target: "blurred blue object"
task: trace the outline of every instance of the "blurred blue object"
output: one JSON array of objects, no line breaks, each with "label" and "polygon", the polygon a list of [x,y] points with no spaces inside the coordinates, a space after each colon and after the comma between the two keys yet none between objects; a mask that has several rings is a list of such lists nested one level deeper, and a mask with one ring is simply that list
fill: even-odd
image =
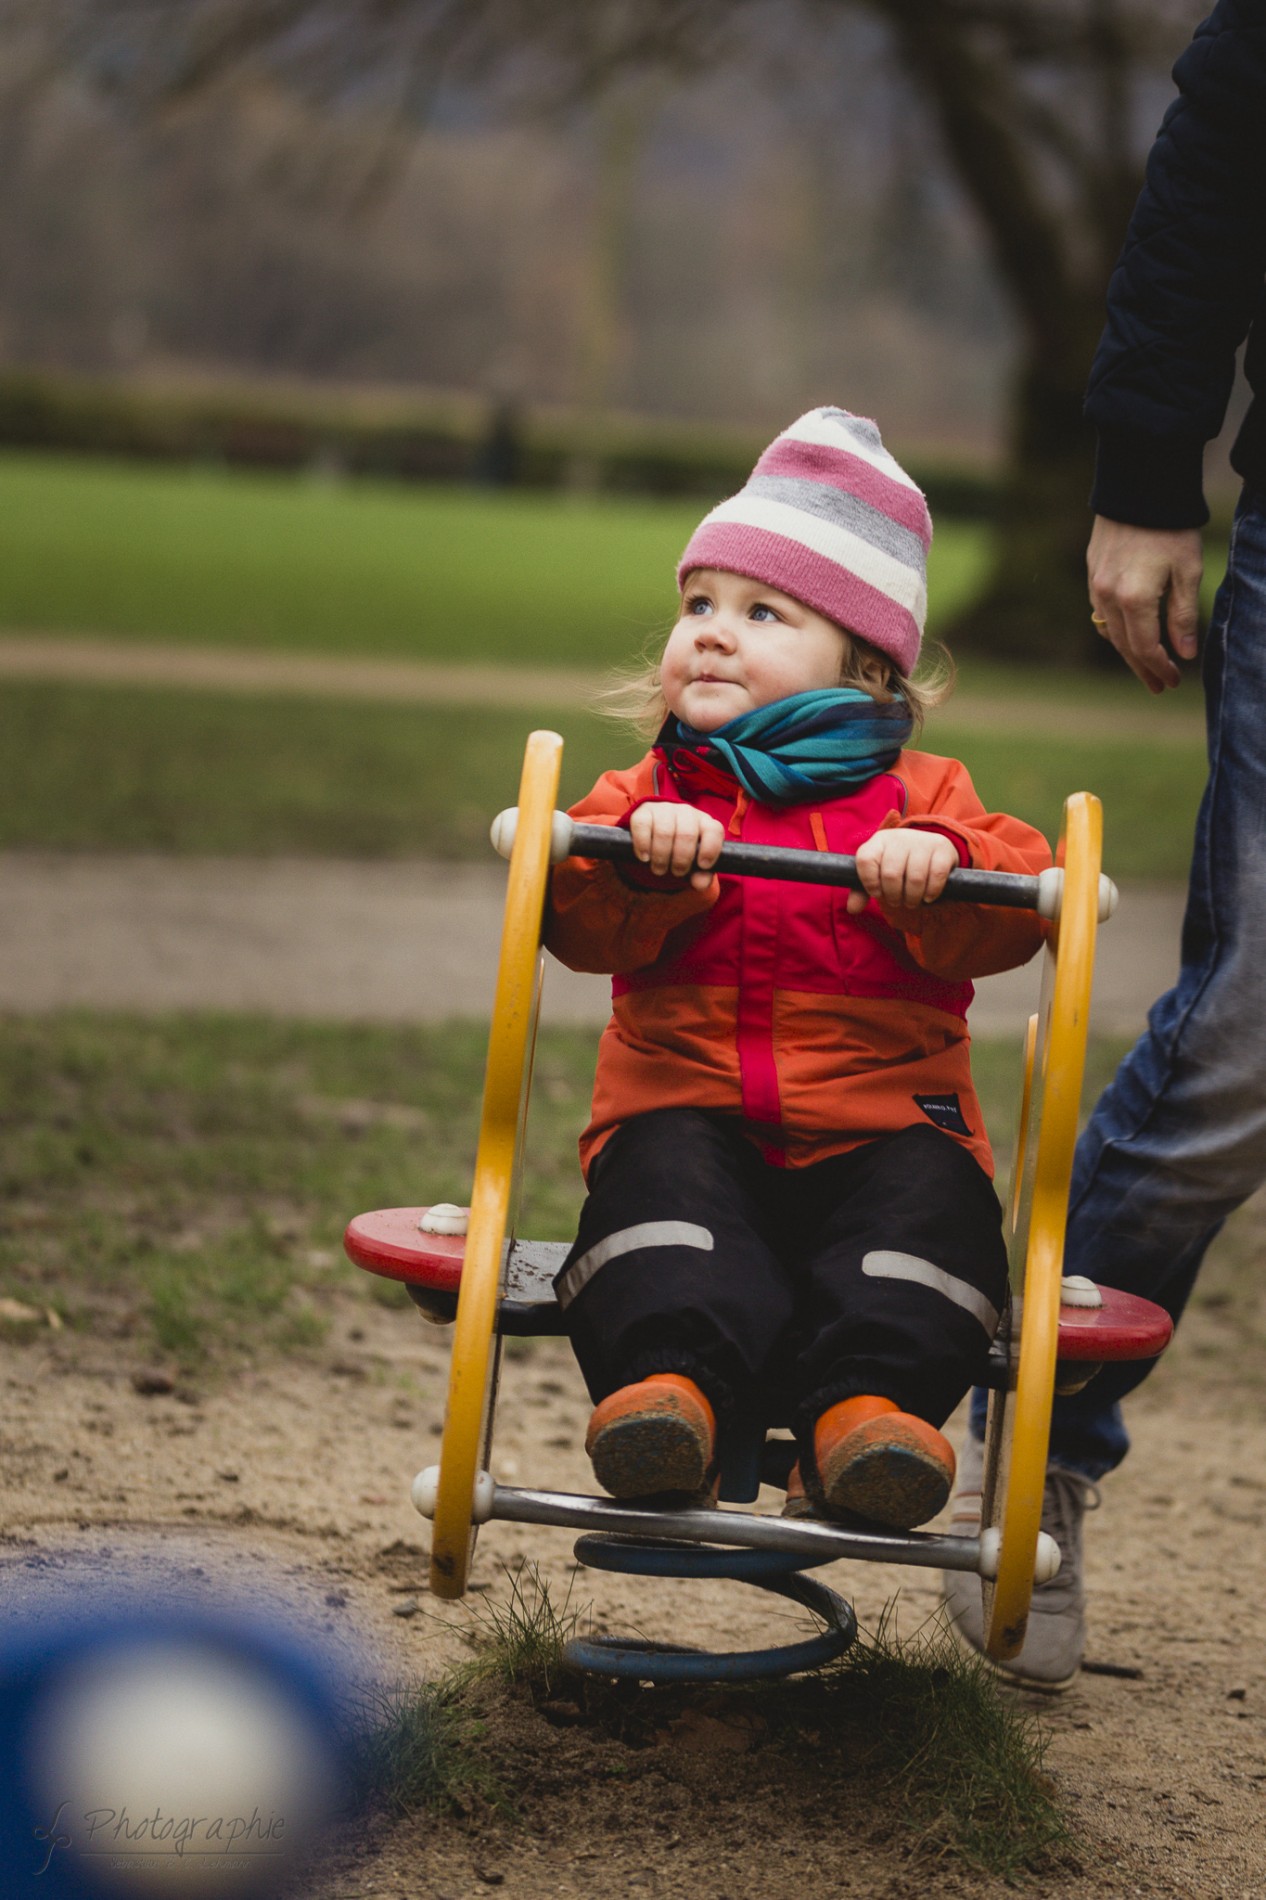
[{"label": "blurred blue object", "polygon": [[142,1598],[118,1599],[81,1613],[57,1605],[28,1612],[0,1638],[0,1892],[9,1900],[195,1900],[211,1894],[257,1900],[279,1892],[352,1802],[357,1748],[354,1685],[347,1669],[314,1653],[314,1639],[262,1615],[230,1607],[148,1607]]}]

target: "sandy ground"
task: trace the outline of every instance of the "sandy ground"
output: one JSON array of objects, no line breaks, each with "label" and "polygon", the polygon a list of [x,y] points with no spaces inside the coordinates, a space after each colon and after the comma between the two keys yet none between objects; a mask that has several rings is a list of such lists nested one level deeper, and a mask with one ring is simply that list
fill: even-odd
[{"label": "sandy ground", "polygon": [[[592,1625],[731,1647],[766,1643],[804,1628],[799,1614],[736,1584],[657,1583],[576,1569],[568,1533],[493,1524],[482,1535],[470,1597],[443,1606],[425,1592],[427,1529],[408,1504],[408,1479],[435,1456],[446,1373],[447,1335],[419,1318],[341,1293],[329,1343],[314,1361],[276,1361],[146,1398],[132,1384],[141,1362],[127,1335],[0,1346],[6,1524],[0,1555],[7,1602],[53,1602],[128,1575],[176,1593],[282,1594],[323,1642],[368,1655],[383,1682],[428,1675],[464,1652],[483,1605],[506,1590],[507,1567],[535,1563],[559,1599],[591,1608]],[[1080,1833],[1077,1860],[1032,1883],[1038,1895],[1259,1896],[1266,1891],[1266,1616],[1266,1422],[1258,1393],[1224,1374],[1236,1321],[1219,1309],[1199,1313],[1133,1409],[1136,1451],[1087,1523],[1091,1662],[1136,1674],[1088,1673],[1061,1699],[1037,1699],[1050,1739],[1048,1766]],[[565,1804],[562,1825],[542,1799],[513,1827],[379,1826],[312,1888],[312,1900],[468,1895],[495,1885],[523,1900],[637,1889],[670,1895],[790,1897],[802,1893],[996,1895],[1002,1882],[945,1868],[933,1883],[906,1870],[900,1847],[880,1841],[833,1859],[830,1827],[805,1828],[777,1802],[766,1812],[689,1799],[696,1762],[641,1750],[620,1790]],[[508,1360],[502,1385],[493,1469],[502,1481],[587,1490],[582,1441],[587,1402],[563,1342],[535,1341]],[[935,1574],[842,1564],[819,1574],[853,1600],[866,1626],[895,1594],[901,1630],[913,1630],[938,1604]],[[584,1739],[535,1719],[534,1750],[584,1749]]]}]

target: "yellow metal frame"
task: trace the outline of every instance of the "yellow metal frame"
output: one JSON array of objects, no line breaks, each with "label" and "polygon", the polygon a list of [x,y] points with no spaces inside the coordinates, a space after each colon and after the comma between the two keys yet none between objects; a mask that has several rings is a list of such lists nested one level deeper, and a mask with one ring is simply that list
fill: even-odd
[{"label": "yellow metal frame", "polygon": [[1067,1208],[1084,1071],[1098,917],[1102,830],[1102,808],[1094,796],[1079,792],[1066,801],[1061,846],[1064,876],[1060,915],[1047,948],[1037,1037],[1030,1036],[1026,1053],[1024,1122],[1011,1205],[1016,1238],[1013,1254],[1013,1294],[1018,1296],[1019,1349],[1013,1388],[992,1394],[987,1435],[982,1522],[1002,1531],[997,1577],[984,1587],[986,1652],[996,1661],[1012,1660],[1023,1646],[1032,1595],[1053,1405]]},{"label": "yellow metal frame", "polygon": [[522,1108],[539,1000],[540,936],[563,743],[553,731],[535,731],[528,738],[518,798],[518,824],[511,857],[469,1221],[455,1323],[432,1541],[430,1580],[435,1595],[454,1600],[465,1593],[474,1540],[472,1519],[475,1487],[482,1455],[487,1456],[496,1363],[493,1339],[505,1248],[524,1120]]},{"label": "yellow metal frame", "polygon": [[[1100,801],[1085,793],[1067,800],[1061,849],[1065,869],[1061,913],[1045,953],[1041,1007],[1027,1039],[1021,1128],[1011,1206],[1014,1307],[1008,1325],[1019,1315],[1019,1350],[1013,1382],[990,1399],[982,1522],[1002,1531],[997,1579],[984,1587],[986,1648],[995,1661],[1013,1658],[1023,1643],[1032,1593],[1053,1399],[1067,1203],[1084,1068],[1098,911],[1102,825]],[[459,1599],[466,1589],[474,1543],[474,1493],[481,1462],[487,1463],[496,1380],[495,1321],[511,1207],[522,1147],[526,1092],[539,998],[540,936],[563,741],[551,731],[530,734],[520,783],[518,825],[511,857],[469,1223],[455,1324],[432,1541],[431,1588],[440,1598]]]}]

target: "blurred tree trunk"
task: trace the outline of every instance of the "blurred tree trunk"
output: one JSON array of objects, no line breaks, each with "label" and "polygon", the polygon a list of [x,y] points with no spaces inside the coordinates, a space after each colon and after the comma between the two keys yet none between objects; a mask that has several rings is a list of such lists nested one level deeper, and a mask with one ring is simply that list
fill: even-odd
[{"label": "blurred tree trunk", "polygon": [[1102,321],[1102,298],[1096,297],[1083,312],[1082,346],[1052,362],[1030,345],[1017,369],[1010,407],[1010,436],[998,511],[998,538],[993,568],[983,594],[947,629],[948,639],[993,657],[1040,662],[1101,662],[1107,650],[1090,623],[1085,554],[1091,519],[1087,500],[1093,472],[1093,439],[1082,417],[1083,387]]},{"label": "blurred tree trunk", "polygon": [[[949,631],[950,639],[998,658],[1038,661],[1100,659],[1103,647],[1090,626],[1083,556],[1090,524],[1087,498],[1093,471],[1093,437],[1081,414],[1086,379],[1103,321],[1104,294],[1142,174],[1128,138],[1130,73],[1141,49],[1137,19],[1126,20],[1118,0],[1066,0],[1064,7],[979,7],[966,0],[862,0],[888,24],[900,63],[935,119],[955,173],[981,219],[1020,328],[1021,350],[1012,390],[995,564],[984,593]],[[1019,82],[1025,42],[1033,54],[1081,75],[1081,95],[1036,94]]]},{"label": "blurred tree trunk", "polygon": [[601,444],[625,352],[625,293],[632,234],[637,163],[653,118],[659,90],[655,80],[644,76],[634,83],[615,88],[598,103],[591,234],[578,318],[577,406],[581,415],[583,448],[569,468],[569,485],[582,492],[595,492],[602,484]]}]

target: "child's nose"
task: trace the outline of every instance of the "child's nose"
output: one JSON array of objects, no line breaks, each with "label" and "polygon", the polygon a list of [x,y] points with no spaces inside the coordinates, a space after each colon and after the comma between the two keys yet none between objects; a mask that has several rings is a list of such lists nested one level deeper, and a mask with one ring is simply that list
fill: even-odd
[{"label": "child's nose", "polygon": [[736,636],[729,616],[722,613],[714,613],[699,620],[695,637],[701,645],[710,646],[733,647]]}]

